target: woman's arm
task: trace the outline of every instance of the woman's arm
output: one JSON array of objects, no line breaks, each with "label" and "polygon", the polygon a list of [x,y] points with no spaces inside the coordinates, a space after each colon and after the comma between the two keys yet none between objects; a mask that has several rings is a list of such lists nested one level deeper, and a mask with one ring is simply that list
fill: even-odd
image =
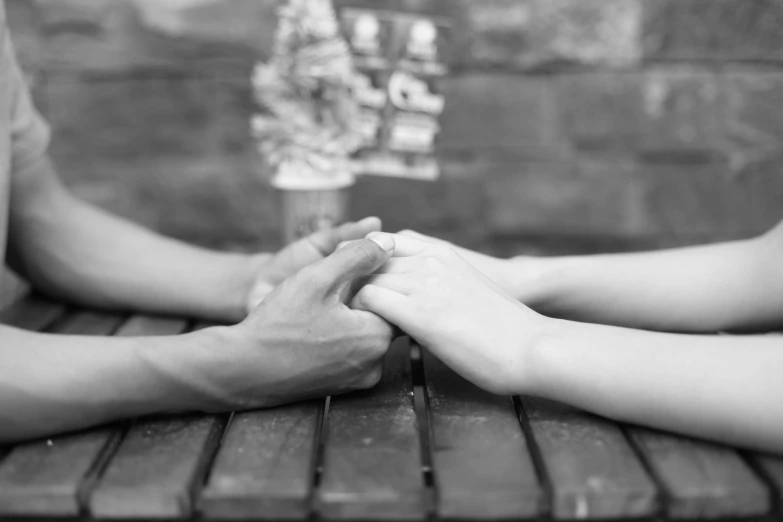
[{"label": "woman's arm", "polygon": [[761,331],[783,328],[783,227],[779,226],[766,235],[748,240],[641,253],[541,258],[517,258],[509,261],[508,268],[515,276],[511,291],[519,299],[546,315],[583,321],[655,330],[690,332],[739,331]]},{"label": "woman's arm", "polygon": [[395,255],[357,295],[353,306],[377,313],[413,337],[454,370],[481,387],[501,394],[531,394],[565,402],[618,420],[637,423],[724,442],[783,452],[783,337],[668,334],[573,322],[541,316],[505,293],[450,248],[397,235]]},{"label": "woman's arm", "polygon": [[669,334],[548,319],[528,346],[518,340],[520,348],[529,350],[527,360],[529,367],[521,374],[510,376],[512,393],[533,394],[564,402],[613,419],[640,424],[733,444],[779,452],[783,449],[783,336],[726,336]]},{"label": "woman's arm", "polygon": [[[495,258],[450,245],[465,259],[487,275],[506,292],[540,312],[550,316],[582,321],[656,330],[689,332],[744,331],[783,329],[783,222],[761,237],[741,241],[639,253],[552,257],[518,257],[507,260]],[[401,234],[413,238],[440,243],[436,240],[410,231]]]}]

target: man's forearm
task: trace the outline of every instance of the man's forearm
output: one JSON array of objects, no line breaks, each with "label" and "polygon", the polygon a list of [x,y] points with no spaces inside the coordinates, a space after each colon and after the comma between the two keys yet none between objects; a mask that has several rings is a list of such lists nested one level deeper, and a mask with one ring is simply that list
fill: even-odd
[{"label": "man's forearm", "polygon": [[780,248],[763,238],[744,241],[643,253],[598,255],[554,258],[517,258],[510,261],[510,270],[517,274],[512,291],[520,300],[547,315],[583,321],[657,330],[707,332],[722,330],[763,330],[783,327],[783,259]]},{"label": "man's forearm", "polygon": [[26,182],[15,188],[11,223],[12,261],[16,268],[43,292],[86,306],[188,315],[218,320],[237,321],[245,317],[247,296],[261,258],[240,254],[214,252],[160,236],[73,198],[61,187],[52,174],[48,162],[43,162],[35,168],[45,170],[39,173],[26,173],[31,179],[40,178],[37,182]]},{"label": "man's forearm", "polygon": [[531,388],[521,387],[520,391],[567,403],[618,420],[646,425],[734,444],[783,452],[783,382],[780,378],[780,370],[783,366],[782,338],[774,336],[731,336],[727,337],[656,333],[615,327],[552,320],[532,348],[528,362]]},{"label": "man's forearm", "polygon": [[41,334],[0,326],[0,444],[87,427],[119,419],[171,411],[221,409],[220,396],[198,385],[199,378],[184,371],[172,374],[159,367],[145,353],[176,353],[185,369],[188,353],[219,351],[220,346],[213,329],[177,336],[135,338],[116,337],[108,338]]}]

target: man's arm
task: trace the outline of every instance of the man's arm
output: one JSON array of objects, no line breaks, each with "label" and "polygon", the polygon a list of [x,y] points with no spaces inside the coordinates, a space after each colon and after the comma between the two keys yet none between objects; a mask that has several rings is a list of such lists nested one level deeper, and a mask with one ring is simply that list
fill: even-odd
[{"label": "man's arm", "polygon": [[373,314],[349,309],[345,303],[354,280],[365,278],[389,258],[394,245],[360,240],[305,268],[276,287],[239,325],[209,328],[185,335],[153,337],[92,337],[32,333],[0,325],[0,444],[78,429],[118,419],[161,412],[191,410],[215,412],[265,407],[289,402],[367,388],[379,381],[384,357],[392,338],[392,327]]},{"label": "man's arm", "polygon": [[[219,350],[216,334],[208,330],[179,336],[133,338],[110,338],[38,334],[0,325],[0,444],[72,430],[134,416],[177,410],[201,410],[218,406],[218,401],[192,384],[192,377],[183,373],[178,379],[156,370],[156,365],[140,355],[149,349],[162,353],[177,352],[185,356],[209,349]],[[189,358],[182,358],[183,370],[187,368]]]},{"label": "man's arm", "polygon": [[173,313],[236,322],[245,316],[247,297],[265,257],[210,251],[160,236],[85,203],[70,195],[57,178],[46,155],[13,174],[11,200],[9,261],[16,271],[30,280],[35,287],[46,294],[90,307],[141,310],[162,313]]}]

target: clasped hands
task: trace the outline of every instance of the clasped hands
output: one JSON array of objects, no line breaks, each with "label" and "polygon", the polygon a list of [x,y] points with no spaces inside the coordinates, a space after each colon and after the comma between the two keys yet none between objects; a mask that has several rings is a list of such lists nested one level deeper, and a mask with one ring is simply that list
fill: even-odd
[{"label": "clasped hands", "polygon": [[[485,389],[502,394],[520,393],[520,383],[526,383],[526,340],[533,341],[545,319],[510,296],[448,243],[410,232],[395,234],[379,232],[380,224],[377,220],[364,221],[318,236],[314,244],[311,237],[293,244],[263,263],[274,266],[274,275],[282,280],[257,283],[251,293],[248,317],[239,324],[224,330],[226,348],[237,351],[232,359],[244,362],[225,374],[220,387],[224,400],[235,407],[259,407],[371,387],[381,379],[383,358],[397,329],[411,337],[468,380]],[[489,273],[498,260],[464,251]],[[287,278],[282,267],[302,266]],[[336,250],[326,256],[328,247]],[[366,238],[355,239],[361,232]]]}]

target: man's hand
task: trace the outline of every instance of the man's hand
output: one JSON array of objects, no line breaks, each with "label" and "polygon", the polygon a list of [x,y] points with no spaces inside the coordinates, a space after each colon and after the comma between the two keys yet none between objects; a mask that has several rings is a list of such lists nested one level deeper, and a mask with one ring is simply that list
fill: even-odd
[{"label": "man's hand", "polygon": [[[452,249],[442,243],[419,240],[408,234],[393,236],[396,245],[394,257],[380,269],[358,293],[352,304],[355,308],[374,312],[410,335],[458,373],[483,388],[498,393],[518,392],[532,379],[525,356],[548,320],[513,299]],[[388,234],[377,234],[375,238],[392,236]]]},{"label": "man's hand", "polygon": [[351,222],[332,229],[318,231],[287,246],[275,254],[259,257],[258,266],[256,277],[247,299],[247,310],[249,314],[277,285],[287,278],[295,274],[301,269],[316,262],[333,253],[341,242],[360,239],[372,232],[381,230],[381,221],[375,217],[369,217],[357,222]]},{"label": "man's hand", "polygon": [[216,401],[215,410],[255,408],[371,387],[381,378],[383,358],[392,340],[392,326],[371,312],[350,309],[346,304],[352,297],[351,287],[354,280],[369,275],[390,258],[394,247],[392,236],[385,235],[377,240],[360,240],[303,269],[277,286],[244,321],[237,325],[204,330],[205,335],[215,336],[210,346],[220,346],[194,354],[196,362],[187,373],[178,367],[179,375],[188,374],[188,388],[206,390],[210,402]]}]

